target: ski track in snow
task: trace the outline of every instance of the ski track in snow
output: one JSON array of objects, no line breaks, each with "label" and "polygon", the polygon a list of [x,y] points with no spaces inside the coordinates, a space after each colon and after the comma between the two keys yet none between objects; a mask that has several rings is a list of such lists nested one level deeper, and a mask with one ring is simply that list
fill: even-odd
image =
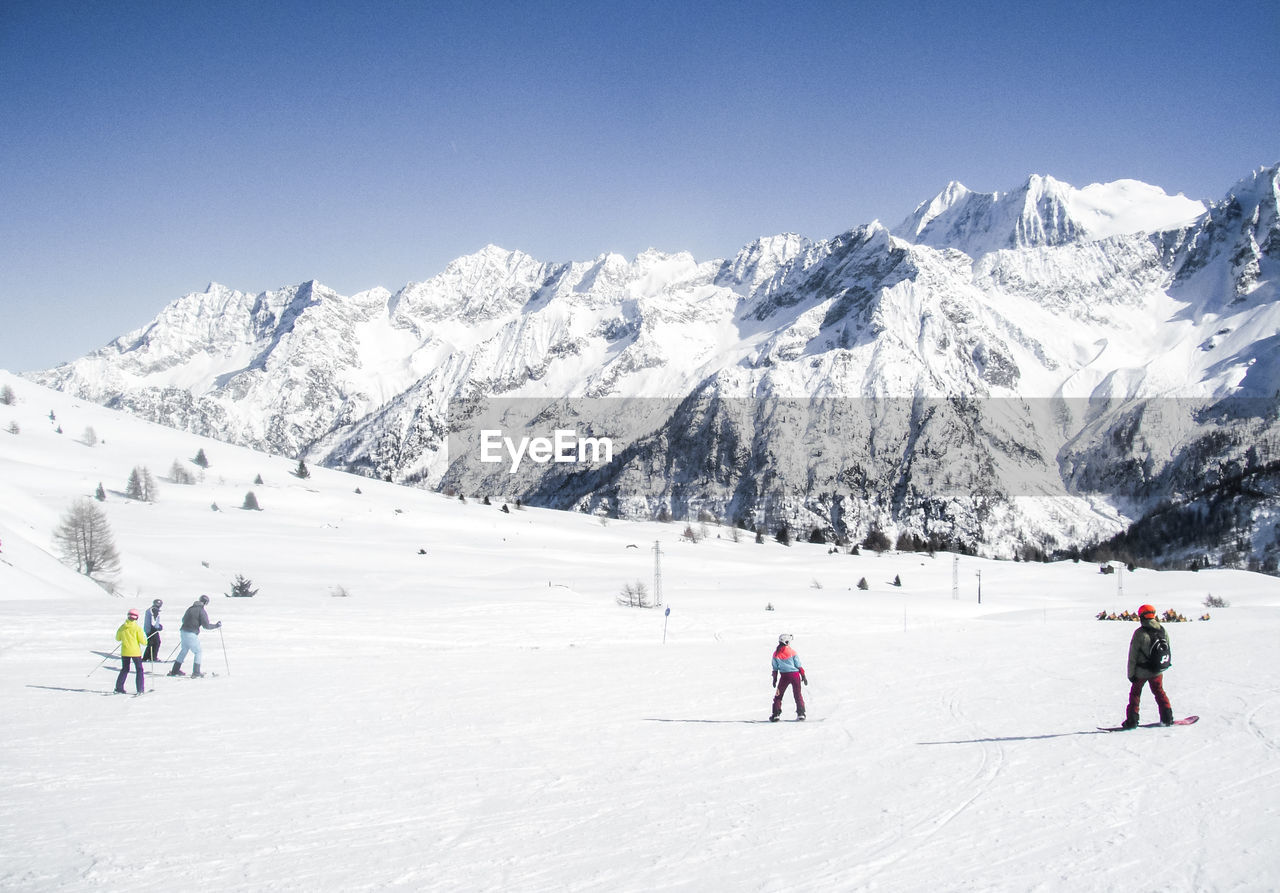
[{"label": "ski track in snow", "polygon": [[[1255,643],[1280,636],[1280,580],[1232,571],[1123,573],[1125,596],[1093,566],[962,560],[964,582],[981,568],[984,604],[953,599],[950,555],[830,556],[822,546],[679,541],[672,525],[611,523],[538,510],[511,513],[317,469],[305,487],[287,474],[293,463],[159,429],[13,380],[23,402],[0,413],[0,708],[6,720],[0,756],[0,888],[6,891],[475,890],[528,891],[1090,891],[1175,890],[1271,889],[1279,885],[1280,690]],[[125,565],[117,598],[59,565],[50,538],[64,506],[144,462],[159,470],[203,445],[214,464],[204,484],[163,486],[150,506],[111,495],[105,504]],[[1208,591],[1232,602],[1210,622],[1173,625],[1174,663],[1167,686],[1178,715],[1201,714],[1195,726],[1106,734],[1093,729],[1120,720],[1128,687],[1122,668],[1132,625],[1094,621],[1095,612],[1147,601],[1195,614]],[[224,633],[203,635],[205,679],[173,679],[149,664],[146,698],[111,695],[118,659],[106,659],[124,610],[164,596],[168,655],[182,608],[203,591]],[[813,722],[768,724],[770,653],[779,631],[793,632],[811,683],[803,690]],[[661,540],[668,617],[615,604],[621,584],[650,574],[653,557],[626,545]],[[210,501],[232,504],[262,472],[262,513],[210,512]],[[52,433],[50,406],[68,431],[92,424],[104,442],[92,448]],[[254,599],[217,598],[243,572],[262,590]],[[899,573],[904,586],[854,590],[857,579],[890,580]],[[8,435],[6,411],[16,412],[23,434]]]}]

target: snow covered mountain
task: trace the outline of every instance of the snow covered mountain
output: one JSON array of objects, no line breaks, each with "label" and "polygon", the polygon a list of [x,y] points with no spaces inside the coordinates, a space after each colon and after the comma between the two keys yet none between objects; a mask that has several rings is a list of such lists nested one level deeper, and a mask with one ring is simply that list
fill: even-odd
[{"label": "snow covered mountain", "polygon": [[[859,540],[876,530],[1006,555],[1072,547],[1122,533],[1114,548],[1169,560],[1274,563],[1279,552],[1274,504],[1280,491],[1279,165],[1255,171],[1210,206],[1132,180],[1076,188],[1038,175],[1010,193],[978,194],[955,182],[892,231],[874,222],[820,242],[784,234],[752,242],[731,259],[699,263],[688,254],[603,255],[590,262],[551,264],[490,245],[424,282],[343,297],[315,282],[254,296],[215,285],[171,303],[152,323],[75,362],[31,376],[34,380],[177,428],[391,480],[625,517],[724,518],[752,527]],[[485,430],[518,439],[564,431],[613,443],[608,462],[479,461]],[[1164,518],[1160,544],[1141,526]]]}]

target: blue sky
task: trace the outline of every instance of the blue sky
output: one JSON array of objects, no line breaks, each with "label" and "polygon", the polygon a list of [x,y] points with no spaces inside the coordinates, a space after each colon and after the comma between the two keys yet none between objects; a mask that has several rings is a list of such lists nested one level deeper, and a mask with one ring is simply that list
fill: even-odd
[{"label": "blue sky", "polygon": [[2,0],[0,15],[0,368],[28,371],[75,358],[150,320],[169,301],[214,281],[252,293],[315,279],[344,294],[429,278],[454,258],[492,243],[548,261],[588,260],[604,252],[691,251],[700,261],[729,256],[758,236],[794,231],[819,240],[878,218],[891,227],[954,179],[978,191],[1011,190],[1038,172],[1081,186],[1127,177],[1211,201],[1256,167],[1280,161],[1280,3],[1071,3],[811,2],[807,3],[525,2],[82,2]]}]

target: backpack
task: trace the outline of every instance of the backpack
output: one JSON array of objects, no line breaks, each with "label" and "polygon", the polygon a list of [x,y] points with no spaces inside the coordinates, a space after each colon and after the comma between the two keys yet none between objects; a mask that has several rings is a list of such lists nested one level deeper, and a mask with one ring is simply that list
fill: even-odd
[{"label": "backpack", "polygon": [[1162,629],[1158,631],[1149,629],[1148,633],[1151,641],[1149,654],[1146,659],[1139,664],[1143,669],[1153,673],[1159,673],[1171,668],[1171,653],[1170,642],[1166,631]]}]

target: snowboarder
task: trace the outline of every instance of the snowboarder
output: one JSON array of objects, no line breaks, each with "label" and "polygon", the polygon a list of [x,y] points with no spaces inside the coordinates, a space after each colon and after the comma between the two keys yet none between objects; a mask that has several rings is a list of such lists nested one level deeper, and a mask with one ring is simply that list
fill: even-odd
[{"label": "snowboarder", "polygon": [[142,658],[144,648],[146,644],[146,636],[138,622],[139,615],[137,609],[129,609],[126,620],[118,629],[115,637],[121,644],[122,666],[115,684],[115,693],[124,694],[124,685],[128,677],[131,664],[136,667],[135,687],[138,694],[145,693],[145,676]]},{"label": "snowboarder", "polygon": [[161,643],[159,632],[164,628],[159,619],[159,614],[163,603],[161,599],[155,599],[149,609],[144,613],[142,626],[147,638],[147,644],[143,657],[144,661],[153,662],[157,660]]},{"label": "snowboarder", "polygon": [[1128,654],[1127,675],[1131,685],[1125,719],[1121,727],[1127,729],[1135,728],[1139,722],[1139,707],[1143,688],[1149,686],[1158,706],[1161,723],[1167,726],[1173,724],[1174,716],[1169,699],[1163,688],[1162,677],[1165,669],[1154,668],[1150,663],[1153,646],[1162,637],[1167,645],[1168,633],[1156,618],[1156,610],[1151,604],[1144,604],[1138,610],[1140,625],[1132,635]]},{"label": "snowboarder", "polygon": [[799,656],[790,644],[793,638],[791,634],[784,633],[779,636],[778,644],[772,656],[772,680],[775,690],[770,721],[779,722],[783,697],[788,687],[791,688],[797,711],[797,719],[804,720],[806,715],[805,703],[801,694],[801,683],[807,686],[807,678]]},{"label": "snowboarder", "polygon": [[208,595],[202,595],[186,611],[183,616],[180,633],[181,646],[176,660],[168,675],[173,676],[186,676],[180,667],[188,652],[193,653],[193,666],[192,677],[199,677],[204,675],[201,670],[202,649],[199,638],[201,629],[218,629],[223,623],[211,624],[207,613],[206,606],[210,600]]}]

